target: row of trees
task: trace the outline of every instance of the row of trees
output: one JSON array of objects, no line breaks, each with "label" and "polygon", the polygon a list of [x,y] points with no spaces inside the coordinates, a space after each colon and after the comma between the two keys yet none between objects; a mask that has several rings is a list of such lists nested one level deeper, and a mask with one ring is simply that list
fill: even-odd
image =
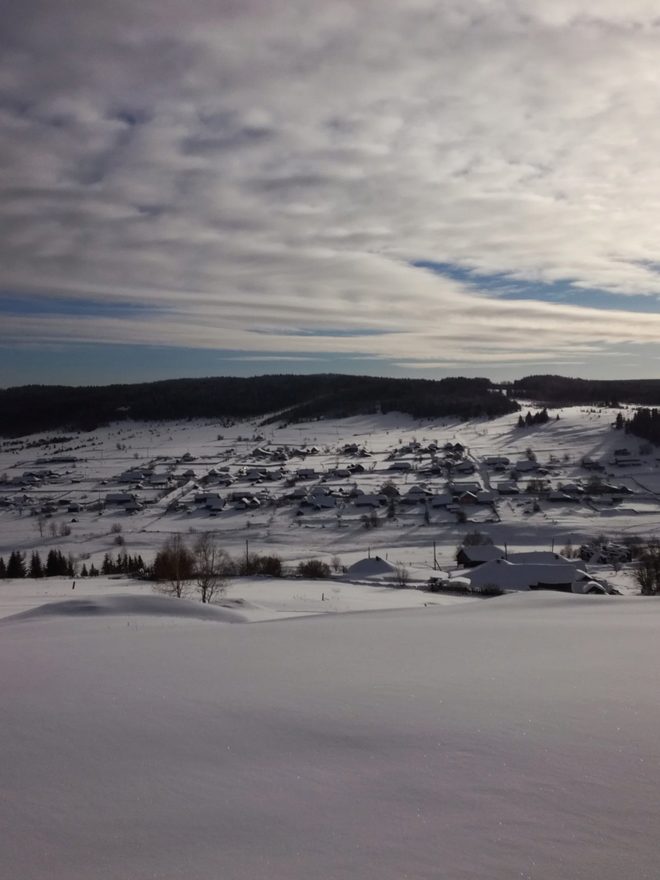
[{"label": "row of trees", "polygon": [[517,428],[524,428],[547,423],[549,420],[549,415],[546,407],[533,414],[529,410],[524,417],[520,415],[517,422]]},{"label": "row of trees", "polygon": [[520,399],[540,401],[555,406],[578,404],[589,404],[601,406],[617,406],[619,402],[627,402],[652,406],[660,404],[660,380],[591,380],[550,375],[533,375],[514,381],[511,390],[513,396]]},{"label": "row of trees", "polygon": [[59,550],[51,549],[45,561],[42,560],[38,552],[33,552],[29,558],[26,554],[16,550],[11,553],[6,563],[0,556],[0,578],[23,578],[27,577],[38,578],[56,576],[67,576],[74,577],[77,573],[77,566],[74,558],[70,553],[67,557]]},{"label": "row of trees", "polygon": [[636,410],[633,416],[629,419],[624,419],[621,413],[618,413],[615,422],[615,427],[619,429],[623,428],[627,432],[650,442],[656,445],[660,445],[660,410],[653,408],[641,408]]},{"label": "row of trees", "polygon": [[105,554],[100,570],[92,563],[88,566],[86,562],[80,563],[72,554],[64,555],[59,549],[51,549],[44,562],[37,550],[28,555],[15,549],[9,556],[7,562],[0,556],[0,578],[7,579],[13,578],[72,577],[94,577],[99,575],[120,574],[138,575],[147,573],[147,567],[140,555],[132,556],[123,551],[113,558],[109,553]]},{"label": "row of trees", "polygon": [[[264,575],[281,578],[285,573],[281,558],[275,555],[246,554],[238,559],[232,558],[217,542],[216,536],[210,532],[204,532],[197,536],[193,544],[189,546],[181,534],[170,535],[156,555],[151,572],[153,579],[158,582],[160,591],[181,598],[189,593],[192,587],[204,603],[209,603],[224,591],[228,578],[233,576]],[[301,576],[315,578],[325,578],[330,576],[332,568],[326,563],[316,558],[299,563],[295,572]],[[341,568],[338,560],[335,568]]]}]

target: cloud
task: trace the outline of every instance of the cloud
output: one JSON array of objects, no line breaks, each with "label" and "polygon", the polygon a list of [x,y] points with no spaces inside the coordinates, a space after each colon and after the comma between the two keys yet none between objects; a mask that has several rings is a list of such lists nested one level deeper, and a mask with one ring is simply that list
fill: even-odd
[{"label": "cloud", "polygon": [[[660,296],[660,246],[654,233],[660,188],[657,59],[660,35],[656,4],[543,0],[534,4],[511,0],[363,0],[351,2],[208,2],[72,0],[59,4],[26,0],[7,19],[0,56],[0,260],[2,289],[43,300],[41,315],[4,314],[0,337],[5,343],[98,341],[227,348],[255,356],[322,353],[363,355],[420,369],[441,364],[520,364],[595,356],[625,344],[660,344],[660,316],[631,311],[626,296]],[[620,296],[617,310],[543,302],[543,285],[559,280],[584,293],[601,290]],[[480,272],[539,285],[538,299],[508,301],[478,282]],[[425,260],[471,271],[469,281],[441,277],[413,264]],[[146,314],[109,317],[98,306],[110,302],[145,306]],[[77,298],[80,312],[63,317],[49,311],[49,298]]]}]

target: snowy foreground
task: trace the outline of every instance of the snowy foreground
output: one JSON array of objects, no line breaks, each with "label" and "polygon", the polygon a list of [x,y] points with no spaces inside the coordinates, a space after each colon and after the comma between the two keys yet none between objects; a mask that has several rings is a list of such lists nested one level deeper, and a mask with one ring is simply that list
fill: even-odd
[{"label": "snowy foreground", "polygon": [[[2,761],[0,765],[0,876],[25,880],[145,880],[149,878],[199,880],[354,880],[529,878],[535,880],[653,878],[660,876],[658,837],[660,767],[658,686],[660,605],[656,600],[533,593],[433,607],[314,616],[246,623],[256,592],[244,606],[206,608],[124,588],[72,593],[52,582],[50,597],[20,597],[19,587],[5,584],[0,636]],[[297,601],[313,601],[302,582]]]}]

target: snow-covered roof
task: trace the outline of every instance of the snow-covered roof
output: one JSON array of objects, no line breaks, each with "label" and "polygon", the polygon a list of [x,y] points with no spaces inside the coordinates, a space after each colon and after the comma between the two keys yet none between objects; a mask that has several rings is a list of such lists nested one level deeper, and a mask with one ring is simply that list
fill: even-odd
[{"label": "snow-covered roof", "polygon": [[472,586],[495,586],[505,589],[530,589],[540,584],[545,585],[556,585],[571,584],[578,579],[589,577],[586,573],[577,568],[571,563],[556,563],[549,564],[523,563],[519,564],[503,559],[497,559],[485,563],[467,571],[461,571],[460,577],[468,577]]},{"label": "snow-covered roof", "polygon": [[503,549],[492,544],[480,544],[476,545],[470,545],[459,547],[459,554],[470,562],[477,564],[501,558],[505,555]]},{"label": "snow-covered roof", "polygon": [[386,575],[395,573],[395,567],[385,560],[378,556],[373,557],[364,558],[352,564],[347,570],[347,574],[352,577],[360,577],[360,578]]}]

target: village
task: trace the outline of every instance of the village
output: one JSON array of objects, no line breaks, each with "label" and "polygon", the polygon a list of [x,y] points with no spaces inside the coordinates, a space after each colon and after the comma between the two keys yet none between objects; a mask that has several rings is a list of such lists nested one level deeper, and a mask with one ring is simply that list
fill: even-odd
[{"label": "village", "polygon": [[149,561],[167,535],[212,531],[228,551],[241,551],[245,542],[293,563],[310,556],[341,560],[343,570],[368,555],[382,558],[394,568],[406,566],[410,582],[436,590],[553,589],[581,592],[612,592],[618,589],[604,573],[620,574],[632,560],[631,545],[653,534],[660,517],[660,475],[654,447],[613,429],[614,413],[607,408],[567,408],[543,426],[521,429],[509,415],[489,421],[422,423],[397,415],[263,427],[256,422],[118,423],[92,432],[5,441],[0,449],[1,556],[57,548],[90,567],[109,552],[136,552]]}]

